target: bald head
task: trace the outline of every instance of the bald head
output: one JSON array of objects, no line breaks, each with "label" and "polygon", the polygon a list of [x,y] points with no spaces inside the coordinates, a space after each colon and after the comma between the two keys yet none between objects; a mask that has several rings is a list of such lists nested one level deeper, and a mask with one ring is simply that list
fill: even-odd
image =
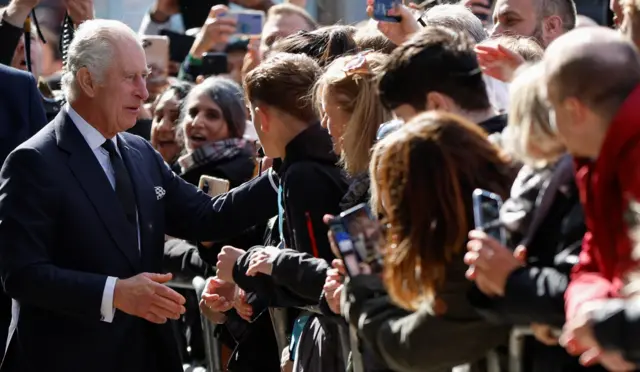
[{"label": "bald head", "polygon": [[547,49],[543,60],[547,85],[547,92],[550,99],[556,102],[561,102],[570,97],[576,98],[583,103],[592,107],[593,111],[605,116],[612,116],[629,94],[640,82],[640,56],[634,45],[629,41],[623,38],[618,32],[602,27],[588,27],[574,30],[556,39]]}]

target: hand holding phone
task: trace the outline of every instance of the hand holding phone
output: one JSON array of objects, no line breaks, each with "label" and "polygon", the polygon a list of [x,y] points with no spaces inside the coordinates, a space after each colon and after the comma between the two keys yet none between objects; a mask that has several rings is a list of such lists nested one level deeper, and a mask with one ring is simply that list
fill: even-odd
[{"label": "hand holding phone", "polygon": [[473,204],[475,228],[478,230],[483,231],[488,235],[499,241],[504,246],[506,246],[506,232],[500,220],[500,210],[502,206],[502,198],[498,195],[489,191],[480,189],[476,189],[473,193]]},{"label": "hand holding phone", "polygon": [[356,276],[362,274],[367,274],[380,273],[382,270],[382,258],[380,254],[380,248],[383,243],[383,235],[381,231],[379,222],[373,217],[369,208],[366,204],[361,204],[344,212],[338,217],[334,217],[329,223],[329,227],[332,234],[333,242],[338,247],[338,252],[344,263],[344,265],[349,276]]},{"label": "hand holding phone", "polygon": [[387,22],[391,22],[398,23],[401,21],[401,17],[398,15],[392,15],[394,10],[399,6],[403,4],[401,0],[374,0],[372,4],[372,10],[371,8],[372,17],[376,20]]}]

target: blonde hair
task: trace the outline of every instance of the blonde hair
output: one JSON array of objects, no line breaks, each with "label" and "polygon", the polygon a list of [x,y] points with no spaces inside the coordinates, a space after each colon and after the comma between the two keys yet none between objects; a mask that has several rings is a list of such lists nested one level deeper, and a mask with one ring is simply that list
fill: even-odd
[{"label": "blonde hair", "polygon": [[[383,53],[368,53],[355,56],[341,57],[330,64],[325,72],[317,82],[313,92],[316,109],[321,113],[321,104],[324,91],[328,90],[339,108],[349,114],[350,118],[343,131],[342,142],[341,162],[348,173],[352,175],[367,171],[369,162],[371,149],[375,143],[377,131],[380,125],[392,119],[391,112],[382,105],[378,98],[376,77],[382,70],[387,58]],[[362,55],[365,55],[367,70],[361,72],[349,73],[344,70],[346,65]]]},{"label": "blonde hair", "polygon": [[544,73],[541,63],[521,68],[510,86],[510,103],[508,124],[503,134],[503,146],[514,158],[532,167],[540,168],[556,161],[566,150],[555,130],[551,127],[549,113],[542,99],[539,85]]}]

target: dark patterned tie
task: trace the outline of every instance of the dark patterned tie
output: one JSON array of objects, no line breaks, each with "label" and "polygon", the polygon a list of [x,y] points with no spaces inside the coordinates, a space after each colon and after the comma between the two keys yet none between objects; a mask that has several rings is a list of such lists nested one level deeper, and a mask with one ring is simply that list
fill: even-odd
[{"label": "dark patterned tie", "polygon": [[133,226],[137,230],[136,205],[135,195],[129,173],[122,159],[118,153],[112,140],[107,140],[101,146],[108,151],[111,164],[115,174],[115,192],[124,210],[128,220]]}]

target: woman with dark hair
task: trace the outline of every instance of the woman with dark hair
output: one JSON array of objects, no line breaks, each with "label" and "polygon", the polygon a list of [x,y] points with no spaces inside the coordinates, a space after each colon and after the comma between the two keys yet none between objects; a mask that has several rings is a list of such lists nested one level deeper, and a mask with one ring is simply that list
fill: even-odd
[{"label": "woman with dark hair", "polygon": [[348,54],[352,54],[358,51],[358,47],[354,39],[356,28],[352,26],[335,25],[325,27],[312,31],[301,31],[278,41],[273,45],[269,53],[271,55],[279,53],[304,54],[314,59],[321,67],[325,67],[331,63],[335,59]]},{"label": "woman with dark hair", "polygon": [[473,226],[472,191],[479,187],[506,197],[513,178],[508,159],[488,141],[486,134],[480,127],[454,115],[439,113],[427,113],[417,117],[379,142],[375,147],[371,164],[372,209],[380,215],[386,224],[387,242],[383,248],[384,266],[382,278],[375,275],[359,275],[346,283],[343,296],[349,300],[342,312],[379,359],[396,371],[448,371],[456,366],[479,361],[493,348],[506,341],[508,328],[492,325],[477,315],[465,296],[472,285],[465,280],[466,267],[463,261],[468,232]]},{"label": "woman with dark hair", "polygon": [[243,138],[245,131],[247,117],[241,87],[229,79],[218,77],[211,77],[193,88],[186,98],[182,107],[178,135],[184,142],[186,153],[179,158],[173,168],[183,179],[197,186],[202,175],[206,175],[229,180],[231,188],[241,184],[252,178],[255,169],[254,150],[253,144]]},{"label": "woman with dark hair", "polygon": [[174,164],[183,149],[184,144],[179,139],[177,135],[177,126],[180,115],[180,111],[183,101],[191,90],[192,84],[185,82],[178,82],[171,85],[162,93],[157,98],[153,106],[153,116],[150,135],[150,141],[152,145],[162,156],[165,161],[169,164]]}]

